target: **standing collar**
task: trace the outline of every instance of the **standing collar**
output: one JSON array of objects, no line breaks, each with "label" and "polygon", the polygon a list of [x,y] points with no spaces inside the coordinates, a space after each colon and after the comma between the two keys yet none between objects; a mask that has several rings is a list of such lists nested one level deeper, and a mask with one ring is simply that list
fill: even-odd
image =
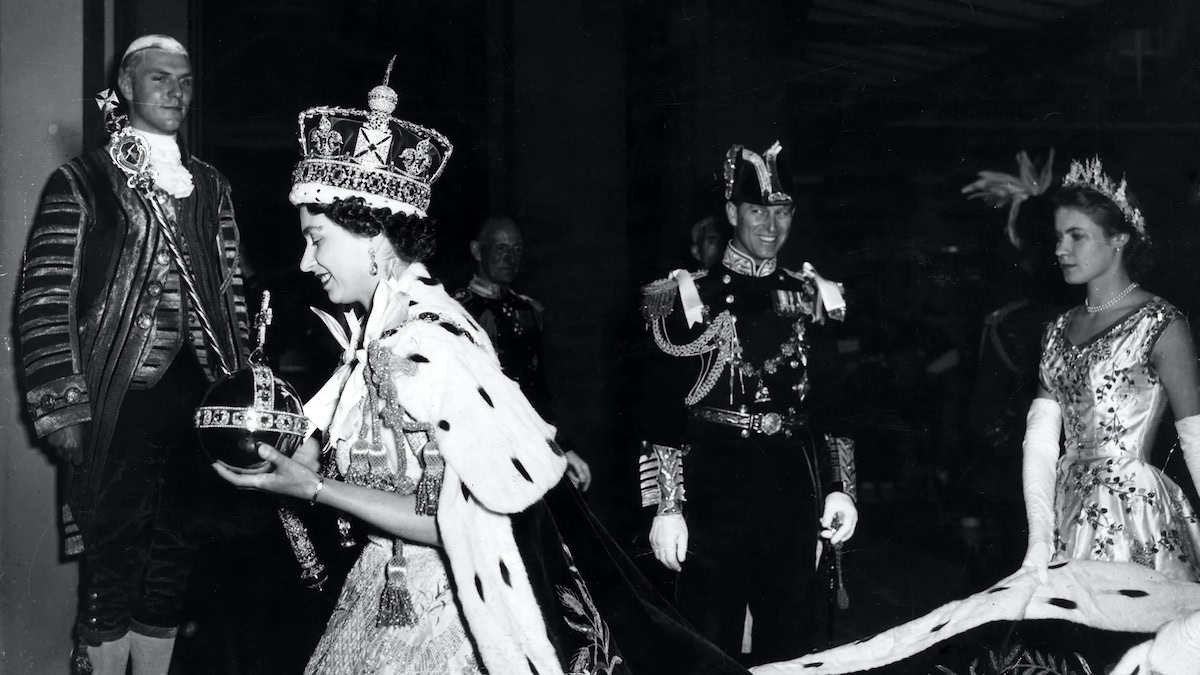
[{"label": "standing collar", "polygon": [[734,241],[730,241],[726,247],[722,262],[725,266],[735,273],[755,277],[764,277],[772,275],[777,270],[777,258],[768,259],[763,261],[759,261],[737,249]]},{"label": "standing collar", "polygon": [[485,298],[494,299],[499,298],[504,295],[505,289],[502,285],[496,282],[485,279],[477,274],[471,279],[468,287],[472,292]]}]

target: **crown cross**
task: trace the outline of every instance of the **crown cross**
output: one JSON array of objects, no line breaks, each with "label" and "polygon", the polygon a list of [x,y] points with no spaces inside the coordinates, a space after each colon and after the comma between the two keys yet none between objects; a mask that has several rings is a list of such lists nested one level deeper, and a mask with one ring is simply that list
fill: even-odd
[{"label": "crown cross", "polygon": [[364,126],[360,132],[357,140],[353,158],[361,164],[376,166],[383,166],[387,165],[393,139],[392,134],[386,130],[380,131]]}]

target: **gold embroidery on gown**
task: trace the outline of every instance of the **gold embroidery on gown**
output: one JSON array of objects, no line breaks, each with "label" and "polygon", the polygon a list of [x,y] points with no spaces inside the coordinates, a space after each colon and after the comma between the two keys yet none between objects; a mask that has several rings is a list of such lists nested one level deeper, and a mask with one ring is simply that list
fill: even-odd
[{"label": "gold embroidery on gown", "polygon": [[1178,580],[1200,580],[1197,564],[1200,559],[1200,524],[1182,489],[1149,462],[1155,436],[1167,404],[1166,392],[1150,360],[1157,339],[1173,320],[1183,320],[1180,311],[1156,297],[1107,330],[1077,346],[1065,337],[1071,314],[1062,314],[1048,330],[1040,366],[1041,385],[1055,398],[1063,412],[1065,451],[1059,461],[1056,488],[1055,558],[1131,561],[1150,567]]},{"label": "gold embroidery on gown", "polygon": [[[478,675],[482,672],[451,589],[446,562],[439,549],[405,541],[403,547],[406,571],[404,578],[415,616],[414,625],[379,625],[380,598],[387,580],[386,568],[393,557],[393,538],[373,534],[347,577],[323,635],[306,668],[305,675],[385,675],[449,673],[457,675]],[[382,433],[385,466],[377,467],[392,480],[402,493],[412,493],[422,477],[422,467],[409,442],[398,442],[398,436],[388,427]],[[338,409],[348,405],[351,413],[345,418],[348,429],[339,429],[339,436],[346,439],[337,444],[337,460],[344,473],[351,467],[354,441],[353,430],[361,424],[363,409],[372,399],[368,395],[356,400],[344,395],[338,402]],[[364,473],[363,483],[372,480]]]}]

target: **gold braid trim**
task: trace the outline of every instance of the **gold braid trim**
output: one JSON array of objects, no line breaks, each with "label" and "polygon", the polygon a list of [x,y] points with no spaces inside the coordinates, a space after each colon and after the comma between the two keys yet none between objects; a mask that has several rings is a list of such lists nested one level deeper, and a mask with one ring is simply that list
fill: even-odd
[{"label": "gold braid trim", "polygon": [[642,506],[658,505],[657,515],[682,514],[682,502],[686,501],[686,493],[683,470],[683,458],[687,452],[686,445],[683,449],[644,443],[642,447],[650,449],[640,459],[641,488]]},{"label": "gold braid trim", "polygon": [[703,356],[716,352],[715,357],[707,360],[702,364],[701,372],[691,390],[684,400],[686,405],[694,405],[706,396],[714,387],[725,367],[732,360],[735,335],[735,325],[732,315],[727,311],[723,311],[712,321],[701,335],[687,344],[679,345],[671,342],[665,335],[665,321],[661,319],[650,322],[655,344],[666,354],[677,357]]},{"label": "gold braid trim", "polygon": [[841,491],[857,502],[857,482],[856,473],[855,442],[852,438],[834,436],[826,433],[825,440],[831,463],[831,479],[836,483],[841,482]]}]

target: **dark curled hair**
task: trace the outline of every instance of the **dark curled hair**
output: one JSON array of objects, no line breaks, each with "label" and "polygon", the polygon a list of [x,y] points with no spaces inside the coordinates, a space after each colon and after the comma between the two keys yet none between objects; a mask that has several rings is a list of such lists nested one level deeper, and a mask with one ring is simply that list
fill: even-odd
[{"label": "dark curled hair", "polygon": [[1136,229],[1117,205],[1111,199],[1095,189],[1081,186],[1064,187],[1055,194],[1054,201],[1058,208],[1076,210],[1086,215],[1101,228],[1107,237],[1113,237],[1123,233],[1129,235],[1128,243],[1123,247],[1123,261],[1130,278],[1135,281],[1142,281],[1153,265],[1151,242],[1147,236]]},{"label": "dark curled hair", "polygon": [[344,199],[334,198],[331,204],[310,203],[302,205],[314,214],[325,215],[337,224],[356,235],[370,237],[383,232],[399,257],[406,262],[421,262],[431,257],[436,250],[435,223],[432,218],[411,214],[393,213],[389,208],[370,208],[361,196]]}]

